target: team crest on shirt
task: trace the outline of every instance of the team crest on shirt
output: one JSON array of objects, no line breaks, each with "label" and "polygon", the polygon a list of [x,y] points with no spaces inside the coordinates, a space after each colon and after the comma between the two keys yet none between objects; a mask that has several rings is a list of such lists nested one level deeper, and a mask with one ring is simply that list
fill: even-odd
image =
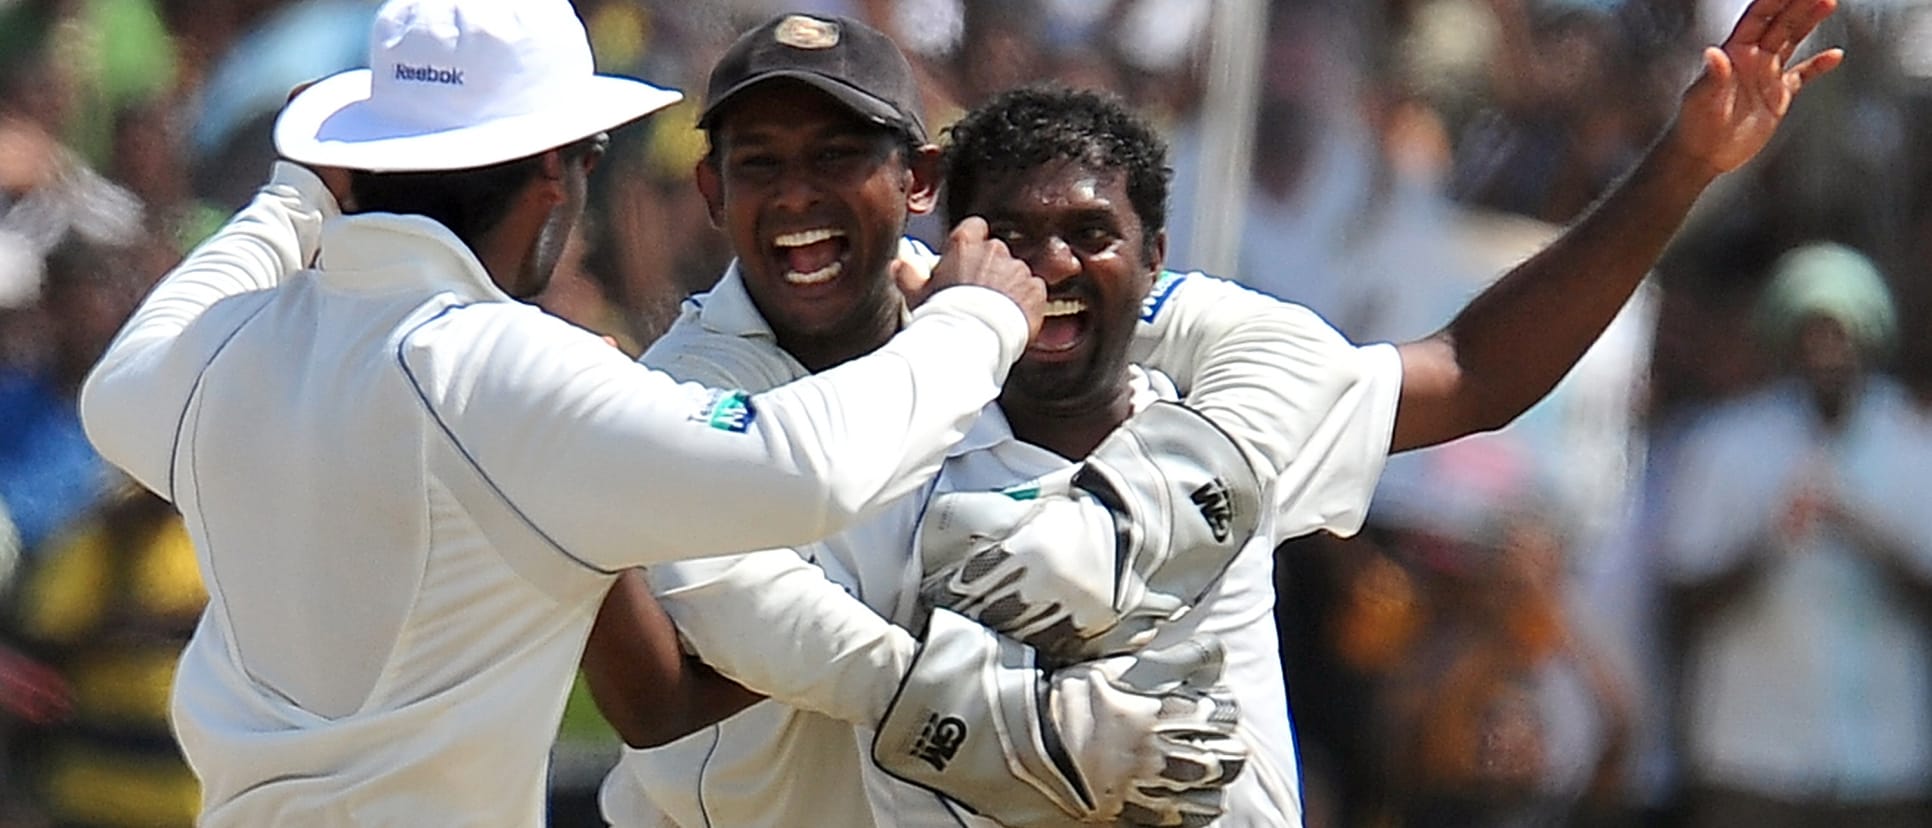
[{"label": "team crest on shirt", "polygon": [[1173,292],[1186,278],[1185,274],[1163,269],[1157,277],[1147,296],[1143,299],[1140,317],[1142,323],[1152,323],[1158,316],[1162,308]]},{"label": "team crest on shirt", "polygon": [[703,405],[689,417],[689,421],[704,424],[714,429],[744,434],[754,421],[756,414],[748,393],[741,390],[713,390]]}]

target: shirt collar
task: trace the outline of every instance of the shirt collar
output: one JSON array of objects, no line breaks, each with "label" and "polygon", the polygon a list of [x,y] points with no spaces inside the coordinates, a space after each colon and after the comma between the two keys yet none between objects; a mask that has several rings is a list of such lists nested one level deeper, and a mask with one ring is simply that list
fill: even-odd
[{"label": "shirt collar", "polygon": [[724,274],[709,292],[692,297],[691,301],[698,306],[700,322],[707,331],[728,336],[775,341],[775,334],[750,297],[740,272],[738,261],[734,259]]},{"label": "shirt collar", "polygon": [[[1019,442],[997,401],[987,405],[961,440],[948,451],[949,458],[998,447],[1003,444]],[[1138,365],[1129,365],[1132,411],[1137,413],[1157,401],[1178,399],[1179,395],[1171,379],[1164,374]]]},{"label": "shirt collar", "polygon": [[[359,274],[352,284],[384,289],[398,282],[413,280],[455,292],[476,301],[516,301],[497,286],[470,248],[439,222],[421,216],[380,213],[343,215],[326,221],[321,230],[320,253],[317,268],[325,279],[334,274]],[[378,273],[384,278],[363,278]]]}]

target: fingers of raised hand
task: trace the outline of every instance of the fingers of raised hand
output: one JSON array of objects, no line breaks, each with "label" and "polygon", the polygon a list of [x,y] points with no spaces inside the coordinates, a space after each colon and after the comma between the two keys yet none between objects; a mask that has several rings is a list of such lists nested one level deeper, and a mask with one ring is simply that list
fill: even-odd
[{"label": "fingers of raised hand", "polygon": [[1045,302],[1045,285],[1033,276],[1026,263],[1014,258],[1004,242],[991,236],[986,221],[978,216],[969,216],[952,229],[940,267],[934,269],[931,291],[950,284],[978,284],[995,288],[1015,299],[1027,312],[1032,332],[1037,333],[1039,315]]},{"label": "fingers of raised hand", "polygon": [[1760,47],[1778,55],[1780,66],[1787,64],[1797,48],[1837,6],[1837,0],[1790,0],[1789,4],[1781,11],[1759,43]]},{"label": "fingers of raised hand", "polygon": [[1837,6],[1837,0],[1755,0],[1745,11],[1722,46],[1725,51],[1756,49],[1775,56],[1780,67],[1788,63],[1798,47]]},{"label": "fingers of raised hand", "polygon": [[1785,75],[1786,86],[1794,93],[1813,80],[1829,72],[1842,64],[1844,57],[1844,50],[1835,48],[1826,50],[1809,58],[1787,71]]}]

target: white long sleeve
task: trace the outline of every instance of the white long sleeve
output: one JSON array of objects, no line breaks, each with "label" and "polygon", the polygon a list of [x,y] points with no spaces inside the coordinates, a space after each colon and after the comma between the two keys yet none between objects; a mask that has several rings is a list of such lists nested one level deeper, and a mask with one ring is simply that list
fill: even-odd
[{"label": "white long sleeve", "polygon": [[[659,600],[677,624],[682,637],[704,661],[728,677],[788,705],[867,727],[875,727],[918,651],[914,638],[827,578],[823,570],[789,550],[770,550],[713,561],[681,562],[652,568],[652,581]],[[906,550],[877,549],[874,554],[903,554]]]},{"label": "white long sleeve", "polygon": [[[821,565],[862,570],[847,573],[846,581],[897,584],[911,556],[911,524],[925,495],[923,487],[889,505],[873,520],[810,548],[819,562],[808,561],[792,549],[771,549],[728,558],[675,562],[651,567],[651,579],[659,599],[694,652],[720,672],[783,703],[852,723],[870,726],[877,721],[917,652],[912,635],[889,621],[890,606],[872,607],[828,578]],[[704,329],[701,312],[691,311],[645,354],[642,361],[686,381],[757,389],[785,383],[807,372],[766,337],[748,338]],[[712,312],[726,314],[750,303],[733,277],[714,294]]]},{"label": "white long sleeve", "polygon": [[[987,289],[957,287],[934,295],[900,334],[876,352],[828,371],[760,393],[733,394],[674,379],[628,360],[597,338],[531,308],[492,303],[459,307],[419,328],[403,344],[402,361],[438,421],[519,511],[573,557],[604,569],[812,542],[854,523],[869,508],[911,490],[934,475],[946,451],[994,396],[1026,339],[1024,320],[1011,301]],[[512,314],[529,317],[514,325],[501,318]]]},{"label": "white long sleeve", "polygon": [[340,213],[335,200],[317,176],[299,165],[278,161],[269,181],[246,207],[165,276],[131,316],[84,384],[79,405],[86,433],[101,454],[157,493],[172,500],[168,477],[179,419],[155,413],[183,411],[194,384],[180,379],[193,374],[226,339],[210,336],[182,336],[197,319],[225,300],[272,288],[314,259],[323,222]]}]

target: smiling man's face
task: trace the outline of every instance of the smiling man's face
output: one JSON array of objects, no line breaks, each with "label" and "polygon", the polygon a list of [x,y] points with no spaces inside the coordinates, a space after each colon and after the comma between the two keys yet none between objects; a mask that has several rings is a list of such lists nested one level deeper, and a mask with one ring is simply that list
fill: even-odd
[{"label": "smiling man's face", "polygon": [[909,214],[932,208],[931,159],[909,158],[904,137],[865,120],[825,94],[801,83],[769,82],[738,95],[712,127],[715,167],[700,166],[698,178],[714,217],[729,238],[749,293],[785,348],[794,353],[871,350],[897,329],[902,302],[889,271]]},{"label": "smiling man's face", "polygon": [[986,218],[993,236],[1000,239],[1048,285],[1049,302],[1044,327],[1008,377],[1005,398],[1017,397],[1056,408],[1088,406],[1114,397],[1125,383],[1129,349],[1142,304],[1160,268],[1165,243],[1145,244],[1145,231],[1127,196],[1125,175],[1118,170],[1092,169],[1076,161],[1060,160],[1035,168],[999,172],[983,179],[967,212]]}]

